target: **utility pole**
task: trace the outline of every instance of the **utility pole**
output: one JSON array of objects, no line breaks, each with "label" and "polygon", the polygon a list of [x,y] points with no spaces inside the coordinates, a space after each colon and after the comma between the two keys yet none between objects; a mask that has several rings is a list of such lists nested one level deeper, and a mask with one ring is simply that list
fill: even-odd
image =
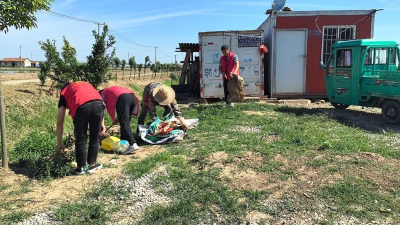
[{"label": "utility pole", "polygon": [[100,37],[100,25],[105,25],[105,23],[97,23],[98,27],[98,34]]},{"label": "utility pole", "polygon": [[155,47],[155,63],[154,61],[155,65],[155,79],[157,75],[157,68],[158,70],[157,66],[156,53],[157,53],[156,49],[157,51],[157,47]]}]

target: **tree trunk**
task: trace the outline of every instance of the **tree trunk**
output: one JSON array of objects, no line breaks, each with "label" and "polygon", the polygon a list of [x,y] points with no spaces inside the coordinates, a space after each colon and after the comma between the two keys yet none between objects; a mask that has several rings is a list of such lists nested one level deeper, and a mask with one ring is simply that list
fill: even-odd
[{"label": "tree trunk", "polygon": [[129,81],[131,79],[132,69],[131,67],[129,78]]},{"label": "tree trunk", "polygon": [[7,151],[6,134],[5,121],[4,106],[2,90],[1,77],[0,78],[0,128],[1,132],[2,156],[2,166],[4,169],[8,169],[8,160]]}]

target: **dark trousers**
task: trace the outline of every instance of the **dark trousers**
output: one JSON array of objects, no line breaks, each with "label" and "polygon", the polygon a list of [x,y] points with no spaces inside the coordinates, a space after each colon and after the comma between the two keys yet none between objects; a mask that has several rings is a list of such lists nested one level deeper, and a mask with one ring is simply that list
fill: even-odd
[{"label": "dark trousers", "polygon": [[229,81],[227,79],[223,81],[223,85],[224,91],[225,101],[228,105],[229,101],[228,103],[228,97],[229,93],[228,88],[227,86]]},{"label": "dark trousers", "polygon": [[[103,106],[102,101],[96,100],[85,103],[80,106],[77,110],[73,120],[74,127],[75,141],[75,151],[77,163],[78,168],[85,166],[87,162],[90,165],[96,163],[97,158],[99,149],[99,134],[101,129],[101,125],[103,116]],[[87,158],[86,155],[86,148],[87,132],[89,126],[89,144]]]},{"label": "dark trousers", "polygon": [[130,124],[131,119],[133,110],[135,109],[135,98],[133,94],[123,94],[118,97],[116,107],[116,111],[120,125],[121,133],[121,140],[126,140],[128,141],[130,145],[132,145],[137,142],[134,138]]},{"label": "dark trousers", "polygon": [[[144,125],[144,122],[148,112],[149,108],[150,107],[146,106],[144,107],[142,103],[141,107],[141,111],[138,119],[138,125],[141,124],[139,125]],[[168,106],[163,106],[164,110],[163,117],[164,117],[172,112],[172,109],[170,105],[166,105]]]}]

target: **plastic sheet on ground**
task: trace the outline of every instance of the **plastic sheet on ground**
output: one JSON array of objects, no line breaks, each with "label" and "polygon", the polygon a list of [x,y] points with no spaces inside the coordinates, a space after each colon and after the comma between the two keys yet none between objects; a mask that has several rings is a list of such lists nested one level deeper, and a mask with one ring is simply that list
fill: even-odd
[{"label": "plastic sheet on ground", "polygon": [[[183,130],[180,129],[180,123],[178,119],[172,114],[165,116],[162,120],[158,118],[152,123],[149,126],[139,125],[139,135],[143,141],[149,144],[155,145],[172,143],[174,142],[183,140],[183,139],[186,134]],[[186,124],[188,129],[192,129],[199,124],[199,119],[185,119]]]}]

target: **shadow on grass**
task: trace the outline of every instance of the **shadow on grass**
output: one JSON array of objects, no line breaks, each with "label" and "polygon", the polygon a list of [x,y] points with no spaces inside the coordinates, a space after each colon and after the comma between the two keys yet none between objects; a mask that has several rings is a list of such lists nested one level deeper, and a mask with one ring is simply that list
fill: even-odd
[{"label": "shadow on grass", "polygon": [[22,175],[32,179],[33,177],[34,179],[34,170],[27,167],[17,165],[12,163],[13,164],[9,164],[9,169],[14,172],[14,173],[18,175]]},{"label": "shadow on grass", "polygon": [[336,120],[343,125],[351,127],[355,127],[374,133],[382,133],[383,130],[390,131],[396,133],[400,133],[400,127],[396,125],[392,125],[385,122],[381,114],[377,114],[375,113],[355,110],[347,109],[342,110],[330,108],[312,108],[314,109],[302,108],[280,107],[274,110],[283,113],[293,114],[298,117],[308,115],[325,115]]},{"label": "shadow on grass", "polygon": [[35,92],[29,90],[25,90],[20,89],[16,90],[16,91],[24,93],[32,94],[35,95]]}]

